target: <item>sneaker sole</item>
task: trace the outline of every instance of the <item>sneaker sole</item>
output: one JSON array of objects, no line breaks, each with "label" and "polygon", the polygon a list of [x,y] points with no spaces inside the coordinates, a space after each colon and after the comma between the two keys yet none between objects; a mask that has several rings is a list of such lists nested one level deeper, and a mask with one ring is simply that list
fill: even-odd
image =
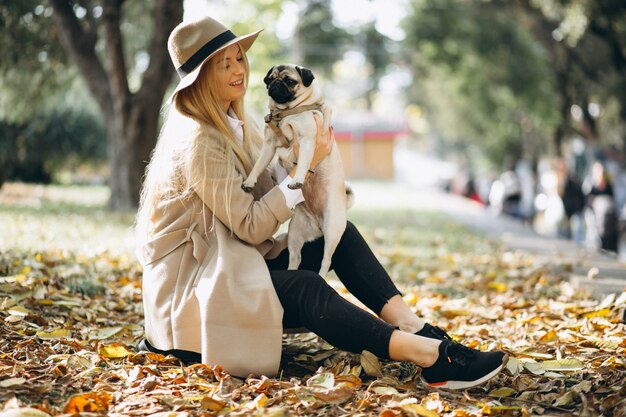
[{"label": "sneaker sole", "polygon": [[509,356],[505,354],[502,364],[497,368],[488,374],[476,380],[470,381],[445,381],[437,383],[429,383],[424,381],[427,385],[433,388],[444,388],[456,390],[465,389],[477,386],[491,379],[497,375],[505,367],[508,362]]}]

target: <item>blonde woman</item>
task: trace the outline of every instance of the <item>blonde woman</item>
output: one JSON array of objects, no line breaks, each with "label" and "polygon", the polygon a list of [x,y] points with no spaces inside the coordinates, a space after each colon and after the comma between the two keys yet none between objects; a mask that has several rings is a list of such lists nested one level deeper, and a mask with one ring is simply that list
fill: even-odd
[{"label": "blonde woman", "polygon": [[[288,256],[284,236],[274,237],[280,225],[291,218],[295,206],[303,201],[301,190],[290,190],[286,185],[294,173],[264,172],[252,194],[243,191],[240,186],[253,165],[263,138],[244,112],[243,101],[248,79],[248,64],[245,54],[261,31],[238,37],[214,19],[206,17],[195,21],[182,23],[173,30],[168,43],[170,55],[181,79],[172,97],[166,120],[146,174],[137,221],[137,255],[143,267],[143,293],[146,338],[138,343],[140,349],[174,355],[185,361],[218,364],[231,374],[242,376],[257,374],[275,375],[279,368],[283,328],[305,327],[336,346],[354,352],[366,349],[384,358],[413,362],[423,368],[422,375],[427,384],[452,388],[465,388],[479,384],[493,377],[504,367],[507,357],[501,352],[479,352],[453,342],[443,330],[425,323],[412,312],[355,227],[349,223],[332,259],[332,267],[347,288],[377,315],[371,314],[342,298],[317,273],[323,253],[323,239],[305,245],[299,271],[287,270]],[[334,138],[332,131],[322,132],[318,119],[317,145],[311,168],[328,155]]]}]

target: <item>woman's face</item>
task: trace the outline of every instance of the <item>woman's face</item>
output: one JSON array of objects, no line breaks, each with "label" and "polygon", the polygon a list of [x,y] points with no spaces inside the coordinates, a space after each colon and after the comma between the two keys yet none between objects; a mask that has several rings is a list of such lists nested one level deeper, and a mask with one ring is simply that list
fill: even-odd
[{"label": "woman's face", "polygon": [[222,108],[226,113],[232,102],[240,99],[244,96],[246,87],[245,87],[246,63],[242,52],[238,44],[234,44],[225,49],[223,53],[217,56],[212,64],[215,77],[216,85],[219,86],[217,96],[222,103]]}]

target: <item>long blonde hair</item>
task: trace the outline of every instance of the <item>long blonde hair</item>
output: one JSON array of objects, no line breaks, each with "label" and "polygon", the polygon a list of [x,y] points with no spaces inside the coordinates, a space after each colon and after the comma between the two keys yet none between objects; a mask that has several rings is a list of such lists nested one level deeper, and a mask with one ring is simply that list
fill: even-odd
[{"label": "long blonde hair", "polygon": [[[217,172],[214,179],[227,179],[234,175],[237,159],[244,166],[246,176],[250,172],[262,144],[262,139],[245,115],[243,98],[232,102],[231,107],[236,116],[243,121],[243,142],[237,139],[220,104],[219,98],[224,86],[217,83],[213,69],[213,60],[220,59],[224,50],[204,63],[196,80],[188,87],[178,92],[166,111],[166,117],[150,162],[147,167],[145,179],[142,188],[136,224],[138,242],[148,239],[154,234],[153,223],[160,204],[176,199],[184,201],[194,193],[194,188],[200,184],[191,184],[191,164],[203,160],[203,178],[207,177],[206,163],[217,156],[206,145],[207,140],[218,140],[217,145],[221,151],[219,156],[225,158],[226,164],[219,164],[223,167],[223,172]],[[214,135],[210,138],[201,137],[185,130],[185,128],[193,129],[193,123],[189,123],[190,119],[201,124],[207,124],[218,131],[219,135]],[[213,196],[223,193],[225,202],[229,202],[232,191],[228,186],[229,181],[209,181],[212,185]],[[245,64],[244,82],[247,89],[249,71],[248,62],[244,51],[240,48]],[[231,208],[227,205],[226,210],[231,231]],[[224,184],[222,189],[218,189],[218,184]]]}]

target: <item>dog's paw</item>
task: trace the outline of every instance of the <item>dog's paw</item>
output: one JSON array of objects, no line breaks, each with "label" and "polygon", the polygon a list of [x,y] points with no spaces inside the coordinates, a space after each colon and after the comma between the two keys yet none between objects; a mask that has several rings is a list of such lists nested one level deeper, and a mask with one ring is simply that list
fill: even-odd
[{"label": "dog's paw", "polygon": [[301,189],[303,185],[303,183],[297,182],[292,182],[287,185],[289,189],[295,190],[297,189]]},{"label": "dog's paw", "polygon": [[241,187],[246,193],[249,193],[253,191],[254,187],[255,184],[249,185],[251,184],[247,184],[244,182]]}]

